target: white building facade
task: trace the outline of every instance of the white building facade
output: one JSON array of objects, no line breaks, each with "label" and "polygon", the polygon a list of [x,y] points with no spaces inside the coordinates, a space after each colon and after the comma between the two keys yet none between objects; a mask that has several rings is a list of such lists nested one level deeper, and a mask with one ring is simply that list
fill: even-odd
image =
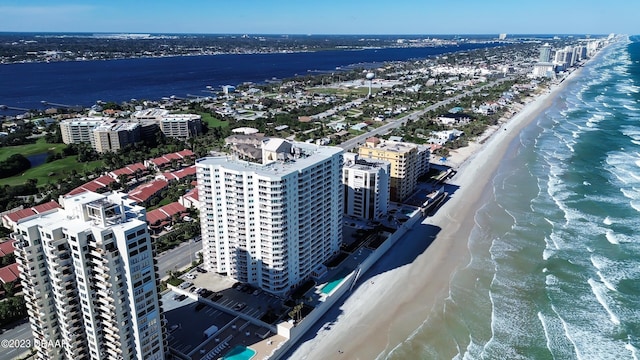
[{"label": "white building facade", "polygon": [[344,188],[344,213],[345,215],[368,220],[378,220],[387,215],[390,198],[390,163],[386,161],[359,158],[357,154],[348,153],[344,155],[344,164],[342,172],[342,180]]},{"label": "white building facade", "polygon": [[90,143],[93,148],[95,143],[93,130],[111,119],[100,117],[92,117],[90,118],[77,118],[60,121],[60,128],[62,139],[64,144],[79,143]]},{"label": "white building facade", "polygon": [[40,343],[46,342],[55,346],[37,347],[39,359],[165,359],[167,350],[158,295],[152,244],[147,229],[145,208],[131,204],[122,194],[104,195],[87,192],[61,199],[63,209],[17,224],[17,231],[11,235],[15,239],[16,259],[21,271],[21,279],[34,339]]},{"label": "white building facade", "polygon": [[274,294],[283,295],[308,278],[316,266],[328,260],[338,253],[342,239],[342,215],[343,193],[341,182],[342,149],[335,147],[325,147],[276,139],[267,139],[263,145],[262,164],[252,163],[228,157],[210,157],[197,161],[197,173],[205,267],[210,271],[225,274],[234,279],[252,284]]},{"label": "white building facade", "polygon": [[160,122],[160,129],[165,135],[165,136],[184,140],[198,135],[202,133],[202,123],[200,115],[190,114],[169,114],[161,117]]}]

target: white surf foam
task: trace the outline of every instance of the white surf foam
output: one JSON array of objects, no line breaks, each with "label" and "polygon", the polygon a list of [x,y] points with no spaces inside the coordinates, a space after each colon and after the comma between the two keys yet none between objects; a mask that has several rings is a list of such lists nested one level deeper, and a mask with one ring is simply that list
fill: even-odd
[{"label": "white surf foam", "polygon": [[611,309],[609,305],[606,300],[606,295],[603,288],[593,279],[591,278],[587,281],[591,287],[593,293],[598,301],[610,317],[611,322],[615,325],[620,325],[620,321],[618,317]]},{"label": "white surf foam", "polygon": [[613,230],[608,229],[605,234],[606,239],[612,244],[617,245],[619,244],[619,241],[616,236]]},{"label": "white surf foam", "polygon": [[629,350],[631,353],[631,355],[634,360],[638,360],[637,353],[637,349],[630,343],[630,339],[628,339],[628,343],[625,345],[625,349]]},{"label": "white surf foam", "polygon": [[600,280],[609,290],[613,291],[617,291],[617,290],[613,284],[604,277],[600,271],[597,271],[597,275],[599,276]]}]

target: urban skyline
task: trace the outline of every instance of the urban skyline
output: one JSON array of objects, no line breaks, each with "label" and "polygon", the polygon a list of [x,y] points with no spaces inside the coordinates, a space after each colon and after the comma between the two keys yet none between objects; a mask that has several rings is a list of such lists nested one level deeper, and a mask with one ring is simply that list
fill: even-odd
[{"label": "urban skyline", "polygon": [[[358,1],[346,3],[334,1],[315,3],[287,1],[268,3],[252,0],[231,3],[191,2],[189,6],[175,6],[175,2],[163,1],[154,2],[152,7],[145,3],[114,1],[107,4],[90,4],[76,0],[68,0],[54,5],[42,0],[27,3],[11,0],[0,6],[0,31],[53,32],[213,33],[292,34],[496,34],[500,33],[523,34],[606,34],[611,32],[634,34],[634,16],[639,5],[617,0],[607,2],[570,0],[558,3],[547,0],[539,0],[535,5],[497,0],[481,2],[462,1],[454,6],[450,3],[420,3],[406,0],[393,2],[393,6],[379,1]],[[525,21],[517,14],[526,14],[531,21]]]}]

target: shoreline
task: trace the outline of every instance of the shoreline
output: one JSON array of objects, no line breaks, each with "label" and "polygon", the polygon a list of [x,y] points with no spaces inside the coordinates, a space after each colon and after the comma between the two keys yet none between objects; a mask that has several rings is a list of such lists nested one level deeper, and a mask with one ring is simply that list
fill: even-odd
[{"label": "shoreline", "polygon": [[[566,76],[560,83],[554,84],[530,101],[509,119],[496,125],[466,147],[456,150],[446,163],[459,171],[448,183],[460,187],[434,215],[425,219],[408,232],[363,278],[357,288],[339,305],[322,318],[333,315],[331,329],[321,327],[313,338],[305,337],[290,354],[292,358],[313,359],[324,359],[328,356],[337,359],[368,359],[383,358],[404,341],[429,317],[433,309],[447,296],[452,278],[458,270],[468,265],[471,255],[468,248],[468,239],[475,225],[474,215],[483,204],[483,196],[500,164],[496,159],[502,159],[510,146],[524,128],[533,122],[538,116],[552,105],[558,94],[582,72],[582,66]],[[414,248],[431,238],[433,242],[424,250]],[[425,278],[430,280],[423,283],[414,279]],[[412,258],[405,263],[397,259]]]}]

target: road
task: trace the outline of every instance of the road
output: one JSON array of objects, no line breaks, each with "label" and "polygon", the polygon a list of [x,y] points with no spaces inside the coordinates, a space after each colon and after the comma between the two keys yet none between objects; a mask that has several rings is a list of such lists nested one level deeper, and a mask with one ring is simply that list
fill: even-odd
[{"label": "road", "polygon": [[10,329],[2,329],[4,330],[0,335],[0,343],[3,343],[0,347],[0,359],[13,359],[27,354],[30,349],[28,345],[32,343],[33,339],[29,323],[27,319],[9,325]]},{"label": "road", "polygon": [[487,88],[492,87],[503,82],[512,79],[510,78],[502,78],[475,89],[466,91],[453,97],[439,102],[427,107],[427,108],[409,114],[387,123],[362,135],[359,135],[342,143],[337,146],[347,150],[351,150],[357,146],[364,143],[366,139],[372,136],[381,135],[386,133],[405,124],[408,120],[415,120],[425,113],[436,109],[442,106],[448,105],[465,97],[473,93],[477,93]]},{"label": "road", "polygon": [[173,270],[180,269],[191,264],[192,261],[197,259],[196,253],[202,249],[202,241],[195,242],[192,240],[186,242],[177,247],[160,254],[157,258],[158,262],[158,275],[160,279],[168,275],[168,271]]}]

